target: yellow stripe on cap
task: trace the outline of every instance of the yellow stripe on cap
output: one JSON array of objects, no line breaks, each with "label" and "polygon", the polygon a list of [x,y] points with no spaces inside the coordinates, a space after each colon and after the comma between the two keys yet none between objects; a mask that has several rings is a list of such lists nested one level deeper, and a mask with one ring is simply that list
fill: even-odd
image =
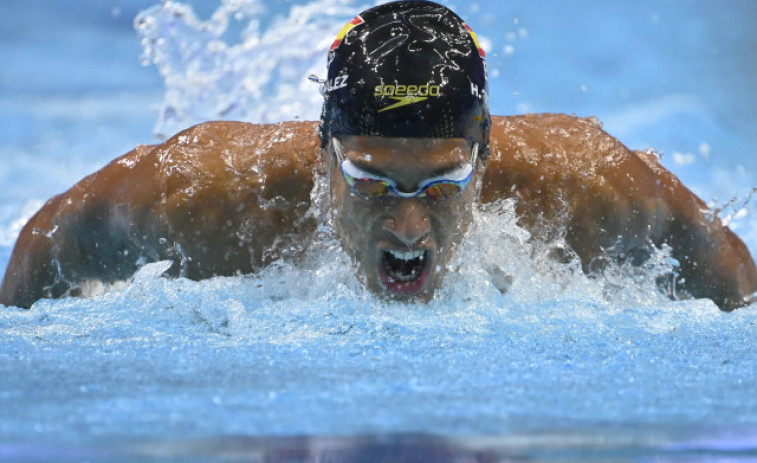
[{"label": "yellow stripe on cap", "polygon": [[359,15],[358,15],[345,25],[340,31],[337,36],[335,40],[332,44],[329,51],[332,51],[338,47],[341,43],[343,39],[349,31],[354,27],[364,22],[363,18]]},{"label": "yellow stripe on cap", "polygon": [[478,41],[476,33],[466,24],[464,24],[465,27],[468,31],[474,41],[475,44],[479,52],[481,58],[485,58],[485,52]]}]

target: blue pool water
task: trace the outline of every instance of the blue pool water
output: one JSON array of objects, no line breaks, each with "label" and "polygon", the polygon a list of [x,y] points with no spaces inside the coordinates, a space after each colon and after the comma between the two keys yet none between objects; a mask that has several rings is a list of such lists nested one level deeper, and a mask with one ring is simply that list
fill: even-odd
[{"label": "blue pool water", "polygon": [[[161,263],[145,267],[130,283],[95,298],[38,302],[30,311],[9,307],[0,312],[0,461],[254,460],[268,457],[342,461],[393,459],[420,452],[426,460],[449,459],[568,461],[745,461],[757,459],[757,312],[754,306],[723,314],[708,300],[670,302],[655,294],[652,281],[666,266],[663,254],[644,269],[615,268],[603,279],[591,280],[567,267],[547,265],[514,222],[511,202],[502,202],[495,211],[480,211],[443,292],[427,306],[384,303],[364,293],[328,230],[304,266],[280,263],[253,277],[219,278],[202,282],[160,279]],[[347,0],[203,2],[196,5],[142,1],[80,1],[75,3],[7,0],[0,21],[0,265],[4,269],[20,227],[45,200],[139,143],[152,142],[198,121],[221,118],[256,121],[317,118],[320,105],[317,88],[303,77],[325,72],[325,51],[340,27],[368,3]],[[663,153],[662,162],[712,205],[757,254],[757,202],[750,195],[757,182],[757,83],[757,5],[753,2],[563,2],[532,1],[448,2],[478,33],[487,49],[492,113],[561,112],[600,117],[608,131],[633,148],[653,148]],[[502,295],[485,269],[495,263],[514,278],[512,288]]]}]

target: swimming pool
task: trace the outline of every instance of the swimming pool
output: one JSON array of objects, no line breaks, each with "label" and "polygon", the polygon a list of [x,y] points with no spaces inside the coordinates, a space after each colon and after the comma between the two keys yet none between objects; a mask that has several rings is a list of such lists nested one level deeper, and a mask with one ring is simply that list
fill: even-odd
[{"label": "swimming pool", "polygon": [[[11,460],[109,461],[153,458],[241,460],[263,454],[350,459],[354,454],[390,457],[420,448],[430,455],[546,460],[695,461],[754,459],[757,451],[755,307],[722,314],[710,301],[667,302],[649,288],[666,260],[640,271],[620,268],[603,281],[591,280],[567,267],[548,267],[531,253],[526,234],[513,224],[511,204],[503,202],[496,212],[482,211],[442,295],[427,306],[384,303],[364,294],[328,232],[304,268],[283,262],[254,277],[220,278],[202,282],[160,279],[161,263],[145,267],[126,287],[86,300],[41,301],[30,312],[8,307],[0,311],[0,457]],[[318,118],[318,89],[301,77],[324,72],[325,50],[340,27],[366,4],[357,2],[242,2],[244,10],[233,10],[234,3],[195,5],[200,22],[216,14],[214,21],[200,28],[182,4],[127,1],[107,5],[93,0],[70,5],[12,1],[3,4],[0,56],[5,64],[0,93],[0,265],[4,268],[20,226],[48,198],[130,148],[199,121],[221,117],[258,121]],[[607,130],[633,148],[656,147],[666,165],[715,207],[737,199],[721,213],[756,254],[757,207],[748,194],[757,185],[756,130],[757,34],[751,25],[757,9],[752,2],[667,4],[642,0],[628,5],[533,1],[449,4],[475,28],[488,50],[492,113],[561,112],[598,116]],[[487,278],[484,263],[502,261],[514,280],[504,295]],[[153,51],[145,55],[132,23],[145,9],[138,32]]]}]

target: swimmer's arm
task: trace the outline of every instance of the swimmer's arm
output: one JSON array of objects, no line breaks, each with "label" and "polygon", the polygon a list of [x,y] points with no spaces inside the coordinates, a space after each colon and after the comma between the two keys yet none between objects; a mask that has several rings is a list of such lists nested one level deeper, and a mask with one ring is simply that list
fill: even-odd
[{"label": "swimmer's arm", "polygon": [[679,271],[683,289],[689,292],[694,296],[711,298],[722,310],[731,310],[755,302],[757,294],[757,269],[750,253],[743,241],[717,218],[703,201],[681,183],[679,179],[659,164],[655,156],[643,153],[635,153],[650,169],[652,178],[661,186],[660,196],[668,206],[670,212],[664,223],[664,227],[656,238],[656,245],[664,243],[672,247],[672,255],[681,263]]},{"label": "swimmer's arm", "polygon": [[671,247],[673,257],[679,261],[683,289],[695,297],[709,297],[726,311],[747,304],[757,287],[757,270],[747,249],[738,237],[720,223],[706,218],[706,205],[651,157],[632,152],[600,128],[594,121],[563,115],[543,114],[492,119],[492,154],[485,176],[482,202],[513,195],[519,198],[517,209],[523,225],[538,237],[548,239],[550,234],[560,233],[545,223],[561,225],[566,239],[582,260],[585,268],[610,247],[623,253],[642,248],[650,241],[658,247],[665,243]]},{"label": "swimmer's arm", "polygon": [[266,125],[218,122],[202,124],[186,130],[161,145],[151,147],[141,146],[79,182],[68,191],[50,200],[22,229],[9,262],[0,291],[0,304],[28,307],[39,298],[77,295],[80,282],[90,279],[108,282],[126,279],[142,264],[159,260],[174,260],[174,265],[169,272],[195,279],[250,272],[278,256],[279,246],[302,247],[304,239],[294,243],[298,233],[304,234],[314,225],[302,216],[309,206],[313,163],[317,149],[313,122]]},{"label": "swimmer's arm", "polygon": [[[136,257],[132,260],[125,257],[130,252],[136,256],[134,244],[130,242],[124,222],[112,216],[118,209],[125,210],[123,204],[118,204],[113,195],[122,179],[128,179],[130,175],[128,167],[137,163],[151,152],[152,148],[144,145],[117,159],[96,173],[86,177],[66,192],[50,199],[22,228],[5,272],[0,292],[0,304],[27,307],[40,298],[76,295],[77,283],[90,278],[110,282],[127,278],[136,268]],[[138,204],[141,198],[131,198],[132,204]]]},{"label": "swimmer's arm", "polygon": [[0,304],[9,306],[13,305],[27,308],[35,301],[43,297],[50,292],[53,288],[45,289],[54,282],[53,277],[55,272],[50,241],[44,234],[52,229],[50,222],[50,211],[56,208],[62,198],[58,195],[52,198],[30,219],[22,230],[19,236],[5,272],[2,284],[0,288]]}]

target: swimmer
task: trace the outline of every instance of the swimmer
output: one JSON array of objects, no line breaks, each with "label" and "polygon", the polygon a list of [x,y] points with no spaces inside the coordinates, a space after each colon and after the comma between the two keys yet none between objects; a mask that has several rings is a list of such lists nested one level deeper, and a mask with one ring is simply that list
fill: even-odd
[{"label": "swimmer", "polygon": [[328,75],[322,82],[324,101],[320,122],[288,122],[276,124],[210,122],[191,127],[158,146],[141,145],[50,200],[28,221],[17,240],[0,289],[1,304],[28,307],[39,299],[83,295],[84,281],[114,282],[127,279],[144,263],[173,260],[169,274],[195,279],[254,273],[277,259],[303,254],[316,229],[316,219],[307,214],[316,180],[323,179],[329,188],[331,222],[365,287],[384,298],[428,302],[443,282],[448,264],[470,223],[474,207],[514,196],[520,225],[530,231],[534,240],[549,240],[551,231],[560,230],[585,269],[609,255],[642,257],[652,248],[667,245],[680,265],[677,297],[709,297],[724,311],[751,303],[757,290],[757,269],[744,243],[718,220],[707,216],[707,206],[651,155],[632,151],[605,132],[595,120],[556,114],[534,114],[505,117],[489,116],[485,55],[472,30],[451,10],[431,2],[399,1],[364,10],[341,30],[328,53]]}]

